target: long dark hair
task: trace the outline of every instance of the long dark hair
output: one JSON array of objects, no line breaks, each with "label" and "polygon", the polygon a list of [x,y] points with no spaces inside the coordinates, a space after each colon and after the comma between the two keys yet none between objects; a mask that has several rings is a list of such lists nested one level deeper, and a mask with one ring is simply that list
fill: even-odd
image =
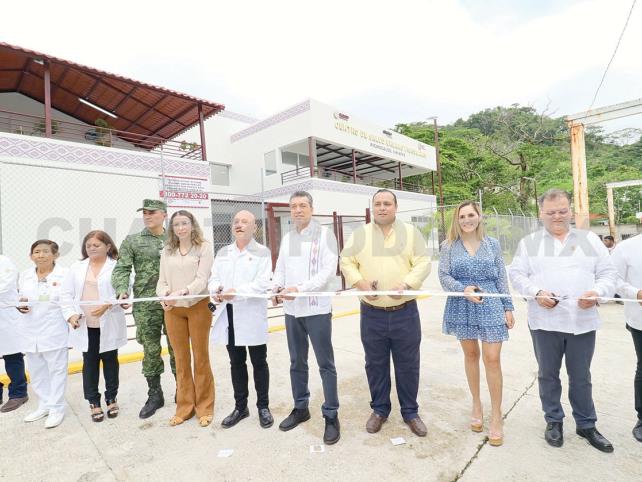
[{"label": "long dark hair", "polygon": [[88,256],[86,248],[86,244],[89,239],[95,238],[109,246],[107,256],[115,260],[118,259],[118,250],[114,242],[110,236],[105,232],[101,230],[93,230],[86,234],[82,242],[81,248],[82,256],[82,260],[88,259]]}]

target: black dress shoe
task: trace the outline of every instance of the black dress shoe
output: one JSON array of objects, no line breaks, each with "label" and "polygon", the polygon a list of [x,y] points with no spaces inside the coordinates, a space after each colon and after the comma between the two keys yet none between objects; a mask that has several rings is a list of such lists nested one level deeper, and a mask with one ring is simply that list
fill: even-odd
[{"label": "black dress shoe", "polygon": [[603,436],[599,432],[595,427],[590,428],[582,429],[577,428],[576,432],[579,436],[584,438],[594,447],[603,452],[608,453],[612,453],[614,449],[613,445]]},{"label": "black dress shoe", "polygon": [[331,418],[327,416],[324,416],[325,422],[325,429],[324,433],[323,440],[326,445],[330,445],[334,444],[339,441],[340,437],[340,425],[339,421],[338,416]]},{"label": "black dress shoe", "polygon": [[272,426],[274,422],[274,420],[269,408],[262,408],[258,410],[260,425],[263,428],[268,428]]},{"label": "black dress shoe", "polygon": [[308,408],[302,409],[297,409],[295,408],[286,419],[283,420],[279,426],[279,429],[283,431],[288,431],[295,428],[300,424],[310,419],[310,413]]},{"label": "black dress shoe", "polygon": [[563,422],[548,422],[545,432],[545,439],[550,446],[557,447],[561,447],[563,444]]},{"label": "black dress shoe", "polygon": [[638,420],[637,424],[635,426],[632,431],[634,437],[637,441],[642,442],[642,420]]},{"label": "black dress shoe", "polygon": [[247,407],[240,411],[235,408],[231,414],[224,418],[221,424],[222,428],[231,428],[243,419],[249,417],[249,411]]}]

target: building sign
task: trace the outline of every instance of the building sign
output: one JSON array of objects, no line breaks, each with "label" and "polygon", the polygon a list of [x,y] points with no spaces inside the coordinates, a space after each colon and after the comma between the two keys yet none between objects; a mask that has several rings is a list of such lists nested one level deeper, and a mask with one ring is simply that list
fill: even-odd
[{"label": "building sign", "polygon": [[341,120],[336,120],[334,126],[336,130],[352,135],[368,142],[370,147],[375,150],[381,152],[381,155],[385,157],[393,156],[403,158],[407,157],[428,158],[424,143],[418,143],[414,146],[409,145],[396,141],[392,138],[393,133],[387,130],[388,134],[379,134],[351,126],[349,123]]},{"label": "building sign", "polygon": [[400,162],[404,165],[419,168],[423,170],[434,170],[436,166],[435,148],[397,132],[376,125],[358,118],[348,113],[338,111],[330,106],[311,100],[311,135],[321,140],[349,148],[361,153],[368,154]]},{"label": "building sign", "polygon": [[210,208],[210,203],[208,191],[208,187],[209,183],[207,178],[201,178],[165,175],[159,177],[159,195],[167,204],[169,208]]}]

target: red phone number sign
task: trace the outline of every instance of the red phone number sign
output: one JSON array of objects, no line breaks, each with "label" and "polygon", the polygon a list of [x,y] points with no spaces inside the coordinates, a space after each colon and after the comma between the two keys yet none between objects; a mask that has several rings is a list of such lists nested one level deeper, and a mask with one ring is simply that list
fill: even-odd
[{"label": "red phone number sign", "polygon": [[171,191],[160,191],[160,196],[169,199],[176,199],[199,200],[209,200],[209,193],[199,192],[193,192]]}]

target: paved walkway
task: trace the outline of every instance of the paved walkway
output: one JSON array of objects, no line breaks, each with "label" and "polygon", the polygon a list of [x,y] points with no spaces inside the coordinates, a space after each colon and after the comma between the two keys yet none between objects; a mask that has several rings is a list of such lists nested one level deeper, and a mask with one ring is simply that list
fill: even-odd
[{"label": "paved walkway", "polygon": [[[505,433],[505,446],[497,448],[487,445],[483,434],[473,434],[468,428],[470,402],[459,345],[453,338],[440,334],[440,322],[444,298],[432,298],[419,301],[423,324],[421,387],[419,397],[421,414],[430,432],[426,438],[415,437],[401,420],[393,388],[393,414],[379,434],[366,434],[364,427],[370,409],[357,314],[335,319],[333,335],[339,381],[342,440],[322,453],[311,453],[310,446],[322,444],[323,422],[320,412],[322,394],[316,365],[310,353],[311,420],[286,434],[276,427],[292,408],[285,331],[270,334],[271,407],[276,420],[274,428],[260,429],[254,408],[250,417],[228,431],[220,428],[220,421],[234,408],[227,355],[223,346],[212,348],[212,364],[216,380],[215,424],[208,428],[199,428],[195,418],[176,428],[166,424],[173,412],[174,380],[166,374],[162,377],[167,405],[146,422],[136,417],[147,395],[139,363],[121,365],[120,417],[97,424],[90,420],[88,407],[82,397],[82,378],[71,374],[67,391],[68,411],[64,424],[53,430],[44,430],[42,421],[27,425],[21,421],[25,414],[36,406],[35,400],[16,412],[0,415],[0,480],[14,481],[271,480],[491,480],[638,481],[642,479],[642,445],[630,435],[635,421],[632,384],[635,356],[629,333],[625,330],[622,306],[610,304],[600,308],[605,325],[599,333],[593,367],[594,396],[599,419],[597,428],[615,444],[614,454],[601,454],[576,435],[568,404],[565,445],[561,449],[550,448],[543,439],[544,422],[537,393],[536,366],[525,318],[525,303],[517,301],[517,324],[503,350]],[[338,299],[335,314],[358,308],[355,300]],[[404,436],[406,444],[394,446],[389,439]],[[219,451],[232,448],[233,454],[226,458],[218,457]],[[485,407],[489,410],[487,391],[483,389]],[[435,287],[434,273],[428,281],[428,287]],[[251,388],[250,404],[255,401]]]}]

